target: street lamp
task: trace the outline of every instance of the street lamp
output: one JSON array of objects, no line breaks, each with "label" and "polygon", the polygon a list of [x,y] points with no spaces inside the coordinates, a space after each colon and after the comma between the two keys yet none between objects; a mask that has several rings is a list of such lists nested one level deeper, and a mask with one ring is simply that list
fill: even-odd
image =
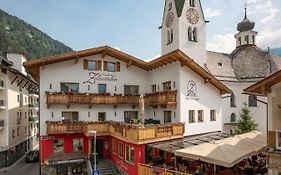
[{"label": "street lamp", "polygon": [[94,135],[94,170],[96,170],[96,131],[93,130],[91,131],[88,132]]}]

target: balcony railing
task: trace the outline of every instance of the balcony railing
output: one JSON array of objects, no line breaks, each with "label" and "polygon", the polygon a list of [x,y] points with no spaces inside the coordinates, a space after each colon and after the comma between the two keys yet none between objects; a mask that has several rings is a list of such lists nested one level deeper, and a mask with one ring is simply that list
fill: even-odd
[{"label": "balcony railing", "polygon": [[38,122],[38,116],[33,116],[35,117],[29,117],[29,122]]},{"label": "balcony railing", "polygon": [[28,104],[28,107],[31,108],[38,108],[39,104],[38,106],[38,103],[32,103]]},{"label": "balcony railing", "polygon": [[[100,104],[119,105],[125,104],[130,105],[138,105],[140,96],[138,95],[127,95],[113,94],[115,95],[107,94],[95,94],[81,93],[69,94],[60,92],[58,93],[52,93],[46,92],[47,98],[47,104],[48,106],[54,104],[63,104],[67,105],[74,104],[79,104],[98,105]],[[144,97],[146,106],[150,106],[155,107],[159,106],[163,107],[167,107],[167,106],[176,108],[175,107],[177,106],[177,102],[176,98],[177,94],[177,91],[167,91],[163,92],[159,92],[150,94],[146,94]]]},{"label": "balcony railing", "polygon": [[168,106],[176,108],[177,104],[176,95],[177,97],[177,91],[166,91],[162,92],[158,92],[150,94],[146,94],[144,98],[145,98],[145,104],[149,106],[155,107],[159,106],[163,107],[167,107]]},{"label": "balcony railing", "polygon": [[137,105],[139,102],[139,96],[125,96],[116,94],[112,95],[108,94],[86,94],[79,93],[75,94],[55,93],[47,93],[47,103],[48,105],[55,104],[67,104],[65,105],[74,104],[86,104],[91,105],[110,104],[115,105],[122,104]]},{"label": "balcony railing", "polygon": [[156,141],[163,141],[169,139],[182,138],[184,131],[184,123],[177,123],[160,125],[153,125],[149,126],[139,127],[129,124],[122,122],[113,122],[107,121],[109,122],[77,122],[73,123],[53,122],[46,122],[47,126],[47,134],[50,135],[56,134],[75,133],[84,133],[87,135],[91,135],[91,131],[96,131],[98,136],[106,136],[110,135],[112,136],[121,137],[126,140],[135,143],[150,143]]},{"label": "balcony railing", "polygon": [[192,175],[190,174],[178,171],[166,169],[165,168],[155,167],[150,165],[144,164],[138,164],[138,174],[153,175],[158,173],[155,172],[162,172],[159,174],[164,175]]},{"label": "balcony railing", "polygon": [[0,129],[3,129],[4,127],[4,120],[0,120]]}]

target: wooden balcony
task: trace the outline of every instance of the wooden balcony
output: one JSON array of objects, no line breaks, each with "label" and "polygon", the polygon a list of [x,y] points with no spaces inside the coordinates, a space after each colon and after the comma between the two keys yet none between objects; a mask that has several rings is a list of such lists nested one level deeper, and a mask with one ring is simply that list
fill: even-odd
[{"label": "wooden balcony", "polygon": [[144,98],[145,98],[145,105],[155,107],[155,108],[159,106],[164,108],[169,107],[176,108],[177,106],[177,101],[176,99],[177,95],[177,91],[165,91],[161,92],[158,92],[150,94],[146,94]]},{"label": "wooden balcony", "polygon": [[49,108],[49,105],[58,104],[66,105],[68,106],[72,104],[86,104],[90,106],[95,105],[101,105],[105,104],[114,105],[138,105],[139,103],[139,96],[125,96],[121,95],[99,94],[86,94],[79,93],[75,94],[55,93],[46,93],[47,97],[47,104]]},{"label": "wooden balcony", "polygon": [[154,167],[150,165],[144,164],[140,164],[139,162],[138,167],[138,174],[145,175],[153,175],[157,173],[155,172],[162,172],[159,174],[164,175],[192,175],[190,174],[178,171],[165,169],[166,168]]},{"label": "wooden balcony", "polygon": [[58,134],[73,133],[83,133],[88,136],[92,136],[91,131],[96,131],[98,136],[108,136],[110,135],[125,141],[128,141],[132,143],[140,144],[151,143],[157,141],[161,141],[173,139],[182,138],[184,133],[184,123],[178,123],[159,125],[154,125],[142,127],[138,127],[133,125],[122,122],[115,122],[78,122],[74,123],[52,122],[46,122],[47,126],[47,134],[50,135]]}]

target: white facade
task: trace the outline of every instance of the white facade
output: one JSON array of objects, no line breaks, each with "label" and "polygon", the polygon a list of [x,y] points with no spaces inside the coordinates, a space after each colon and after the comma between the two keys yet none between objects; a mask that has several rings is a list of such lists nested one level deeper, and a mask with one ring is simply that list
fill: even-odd
[{"label": "white facade", "polygon": [[[145,107],[145,118],[151,118],[159,121],[164,124],[164,111],[171,111],[171,122],[185,122],[186,126],[185,135],[192,135],[221,130],[221,100],[220,91],[210,84],[204,84],[204,79],[195,73],[190,69],[186,67],[182,67],[179,61],[148,71],[139,68],[134,66],[127,67],[126,63],[110,56],[105,56],[103,59],[101,54],[98,54],[78,59],[77,65],[73,60],[50,64],[40,68],[40,114],[41,118],[40,123],[40,136],[46,135],[46,121],[63,121],[62,112],[79,112],[79,121],[98,121],[98,112],[106,112],[106,120],[120,121],[124,121],[124,111],[139,111],[139,107],[130,105],[119,105],[115,108],[111,105],[94,105],[90,109],[88,105],[70,105],[68,109],[66,105],[53,105],[47,106],[46,101],[47,99],[45,94],[48,90],[50,93],[62,91],[60,85],[65,82],[79,83],[79,93],[98,93],[98,84],[106,84],[107,89],[106,92],[112,94],[124,94],[124,85],[135,85],[139,86],[139,94],[144,95],[152,92],[152,85],[156,85],[156,90],[159,92],[163,91],[163,83],[171,81],[171,90],[177,90],[177,108],[163,107],[154,108],[150,107]],[[118,81],[101,81],[97,80],[94,85],[85,84],[84,82],[89,79],[89,70],[83,69],[83,59],[99,61],[102,60],[103,64],[105,61],[120,62],[120,72],[109,72],[115,75]],[[197,110],[204,110],[204,121],[200,123],[196,119],[193,123],[189,123],[189,110],[195,110],[195,118],[197,118]],[[192,99],[187,96],[187,86],[189,81],[194,81],[197,87],[196,98]],[[216,114],[215,121],[210,122],[210,110],[214,110]],[[110,73],[106,71],[94,71],[103,74]]]}]

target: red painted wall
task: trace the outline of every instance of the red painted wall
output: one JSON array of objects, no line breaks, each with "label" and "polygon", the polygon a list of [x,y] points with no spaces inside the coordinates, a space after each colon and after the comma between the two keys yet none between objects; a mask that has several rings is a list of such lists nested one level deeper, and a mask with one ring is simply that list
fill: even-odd
[{"label": "red painted wall", "polygon": [[40,137],[40,145],[41,159],[41,163],[44,163],[45,158],[50,157],[53,153],[53,141],[52,139],[44,140],[43,141]]},{"label": "red painted wall", "polygon": [[[133,144],[119,140],[120,139],[112,138],[111,136],[110,141],[110,151],[109,151],[111,159],[117,166],[127,173],[131,175],[137,175],[138,173],[138,163],[145,163],[145,149],[146,145],[139,145]],[[129,163],[125,161],[125,145],[131,146],[134,147],[134,164]],[[121,160],[118,155],[118,142],[121,142],[123,145],[123,156]],[[113,154],[112,151],[112,139],[113,139],[117,140],[116,145],[116,154]]]}]

